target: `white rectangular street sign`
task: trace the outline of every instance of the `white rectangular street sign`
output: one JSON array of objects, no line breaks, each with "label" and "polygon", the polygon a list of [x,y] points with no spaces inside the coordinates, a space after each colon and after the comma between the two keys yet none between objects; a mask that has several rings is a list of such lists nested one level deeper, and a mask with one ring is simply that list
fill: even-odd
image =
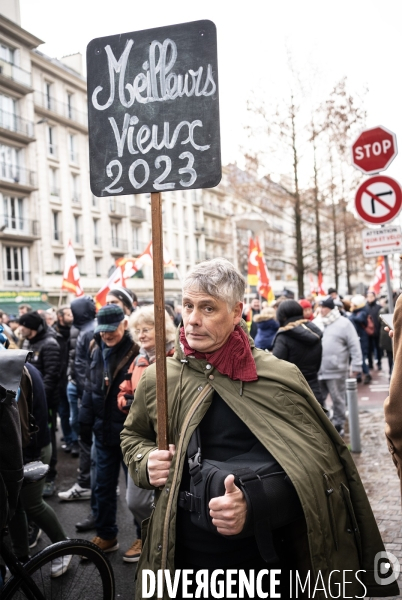
[{"label": "white rectangular street sign", "polygon": [[402,253],[402,232],[400,226],[390,226],[379,229],[364,229],[362,233],[363,253],[365,257],[371,257],[391,254],[392,253]]}]

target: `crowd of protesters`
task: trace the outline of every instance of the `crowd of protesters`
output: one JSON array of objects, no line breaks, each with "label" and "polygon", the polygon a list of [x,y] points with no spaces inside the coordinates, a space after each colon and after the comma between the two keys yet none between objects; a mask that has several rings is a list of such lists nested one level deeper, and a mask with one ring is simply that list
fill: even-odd
[{"label": "crowd of protesters", "polygon": [[[120,446],[120,436],[142,372],[155,361],[155,333],[153,306],[138,307],[136,294],[125,288],[116,288],[109,291],[105,305],[97,312],[92,297],[84,296],[60,307],[34,311],[28,304],[20,304],[18,316],[0,312],[0,321],[11,348],[22,348],[32,351],[29,367],[32,383],[36,422],[39,428],[36,446],[28,459],[40,458],[50,466],[46,479],[38,484],[34,495],[22,494],[19,508],[10,527],[15,552],[22,561],[27,560],[30,548],[35,546],[43,529],[52,541],[67,539],[63,528],[45,499],[57,491],[60,502],[88,501],[90,508],[87,518],[76,524],[77,532],[95,530],[93,542],[108,553],[119,548],[116,518],[120,466],[124,469],[127,485],[126,500],[133,517],[133,545],[122,555],[125,562],[138,562],[141,552],[141,522],[151,514],[154,492],[138,488],[127,473]],[[386,297],[377,298],[374,292],[342,299],[333,288],[326,297],[310,297],[297,301],[283,296],[270,303],[255,297],[244,309],[243,315],[256,347],[297,366],[305,377],[314,395],[342,437],[346,416],[346,378],[353,374],[361,384],[370,384],[370,369],[382,370],[382,357],[387,356],[390,376],[393,368],[392,343],[381,323],[380,314],[388,311]],[[57,480],[57,454],[61,449],[79,464],[77,480],[71,488],[63,490],[63,482]],[[181,311],[166,305],[166,356],[172,356],[177,326],[181,323]],[[68,562],[59,561],[54,568],[54,577],[61,575],[68,569]],[[55,435],[60,422],[61,445]],[[325,406],[329,395],[332,401],[332,411]]]}]

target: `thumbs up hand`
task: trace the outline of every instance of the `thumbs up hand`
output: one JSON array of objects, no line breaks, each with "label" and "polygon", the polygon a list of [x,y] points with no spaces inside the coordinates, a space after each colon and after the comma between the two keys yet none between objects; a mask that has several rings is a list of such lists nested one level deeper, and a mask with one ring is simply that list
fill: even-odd
[{"label": "thumbs up hand", "polygon": [[210,514],[213,523],[217,528],[218,533],[225,535],[238,535],[243,529],[246,521],[247,513],[247,504],[243,492],[234,484],[234,475],[228,475],[224,481],[225,489],[225,495],[211,499],[209,504]]}]

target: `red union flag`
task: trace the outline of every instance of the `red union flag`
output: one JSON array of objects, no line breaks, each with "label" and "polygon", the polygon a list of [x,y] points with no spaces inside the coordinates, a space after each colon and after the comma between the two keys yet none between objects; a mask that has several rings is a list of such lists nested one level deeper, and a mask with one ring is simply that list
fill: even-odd
[{"label": "red union flag", "polygon": [[61,289],[73,293],[78,297],[82,296],[84,293],[80,281],[80,276],[76,257],[72,246],[71,241],[69,241],[66,253],[65,261],[65,265]]},{"label": "red union flag", "polygon": [[249,241],[248,266],[248,271],[247,282],[249,286],[257,286],[258,282],[258,259],[257,261],[258,253],[258,248],[256,244],[251,237]]},{"label": "red union flag", "polygon": [[397,154],[397,148],[396,135],[381,125],[361,132],[355,141],[352,146],[352,162],[354,167],[367,174],[373,174],[383,170],[387,169]]},{"label": "red union flag", "polygon": [[121,266],[118,266],[109,278],[105,284],[98,292],[95,297],[96,306],[98,309],[106,304],[106,297],[111,289],[118,287],[125,287],[126,280],[124,276],[123,270]]},{"label": "red union flag", "polygon": [[[386,276],[385,265],[383,256],[378,256],[377,261],[376,268],[373,280],[370,285],[369,290],[374,291],[376,294],[380,294],[381,286],[386,283]],[[390,278],[393,279],[393,274],[390,266]]]},{"label": "red union flag", "polygon": [[269,302],[275,300],[275,296],[271,287],[270,282],[268,270],[263,254],[260,248],[258,239],[256,237],[256,244],[258,252],[257,254],[258,272],[258,286],[257,284],[258,293]]}]

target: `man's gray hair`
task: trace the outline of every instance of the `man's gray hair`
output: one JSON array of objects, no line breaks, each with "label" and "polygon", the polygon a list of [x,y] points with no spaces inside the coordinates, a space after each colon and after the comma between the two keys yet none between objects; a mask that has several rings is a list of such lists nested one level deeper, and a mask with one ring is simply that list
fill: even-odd
[{"label": "man's gray hair", "polygon": [[235,268],[231,262],[224,258],[217,258],[199,263],[190,270],[183,281],[183,294],[188,290],[193,289],[203,292],[217,299],[225,300],[231,310],[237,302],[243,302],[245,291],[245,280],[239,271]]}]

